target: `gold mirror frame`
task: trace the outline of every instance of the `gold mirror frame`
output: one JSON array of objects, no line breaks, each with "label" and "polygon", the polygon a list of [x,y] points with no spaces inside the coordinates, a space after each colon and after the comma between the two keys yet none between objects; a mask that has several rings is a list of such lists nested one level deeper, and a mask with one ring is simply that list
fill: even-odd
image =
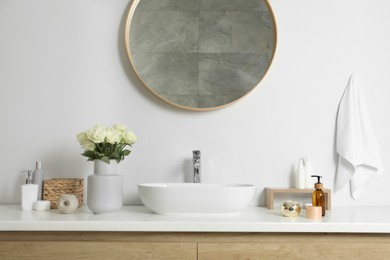
[{"label": "gold mirror frame", "polygon": [[268,66],[264,69],[264,73],[260,76],[256,84],[249,90],[244,94],[234,100],[220,105],[208,107],[194,107],[180,104],[172,101],[158,93],[153,87],[148,85],[143,79],[138,71],[135,66],[131,51],[130,42],[130,30],[135,11],[138,5],[141,0],[133,0],[127,16],[125,28],[125,41],[126,51],[132,68],[139,79],[146,88],[155,95],[159,98],[172,106],[187,110],[198,111],[207,111],[222,108],[235,103],[241,100],[254,90],[269,71],[275,55],[277,43],[277,30],[274,13],[268,1],[269,0],[264,0],[272,23],[273,41],[272,51]]}]

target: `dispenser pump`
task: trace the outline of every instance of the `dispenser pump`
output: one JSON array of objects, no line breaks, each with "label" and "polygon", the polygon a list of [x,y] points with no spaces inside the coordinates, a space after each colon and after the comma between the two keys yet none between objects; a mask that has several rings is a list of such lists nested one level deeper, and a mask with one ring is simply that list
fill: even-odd
[{"label": "dispenser pump", "polygon": [[25,172],[27,172],[27,175],[26,184],[32,184],[32,170],[24,170],[26,171],[22,171],[22,173]]},{"label": "dispenser pump", "polygon": [[321,178],[323,178],[322,176],[316,175],[311,175],[311,177],[317,178],[317,184],[316,182],[314,186],[316,190],[317,189],[321,189],[322,191],[323,187],[323,184],[321,182]]}]

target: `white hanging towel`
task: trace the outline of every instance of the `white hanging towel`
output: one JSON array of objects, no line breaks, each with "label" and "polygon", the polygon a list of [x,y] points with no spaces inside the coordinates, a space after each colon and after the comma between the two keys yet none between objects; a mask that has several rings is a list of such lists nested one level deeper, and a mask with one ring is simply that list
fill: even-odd
[{"label": "white hanging towel", "polygon": [[372,177],[380,175],[383,171],[379,145],[373,132],[363,97],[360,91],[359,85],[355,76],[352,74],[340,102],[337,118],[337,125],[336,148],[339,156],[335,187],[337,191],[343,188],[350,181],[351,195],[356,201],[359,196],[366,185]]}]

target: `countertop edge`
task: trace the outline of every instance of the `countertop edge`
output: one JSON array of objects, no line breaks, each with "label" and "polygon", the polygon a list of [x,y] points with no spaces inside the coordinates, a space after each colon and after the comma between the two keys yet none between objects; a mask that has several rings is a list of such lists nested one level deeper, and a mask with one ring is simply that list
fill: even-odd
[{"label": "countertop edge", "polygon": [[155,214],[143,206],[124,206],[119,212],[105,215],[95,215],[84,206],[80,208],[73,214],[60,214],[57,209],[48,212],[22,211],[18,205],[0,205],[0,231],[30,231],[34,232],[43,231],[61,231],[104,232],[230,232],[245,232],[282,233],[384,233],[390,233],[390,219],[385,218],[390,214],[390,207],[382,208],[374,207],[346,209],[342,208],[334,208],[320,221],[309,220],[304,217],[304,212],[297,218],[285,218],[276,210],[270,210],[263,207],[253,207],[246,210],[239,216],[170,216]]}]

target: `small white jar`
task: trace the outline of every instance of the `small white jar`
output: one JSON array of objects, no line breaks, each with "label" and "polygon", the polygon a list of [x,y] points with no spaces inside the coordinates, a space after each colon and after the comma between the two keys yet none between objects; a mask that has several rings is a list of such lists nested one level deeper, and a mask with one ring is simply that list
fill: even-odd
[{"label": "small white jar", "polygon": [[33,207],[35,211],[49,211],[50,209],[50,201],[44,200],[39,200],[35,202],[34,201]]}]

